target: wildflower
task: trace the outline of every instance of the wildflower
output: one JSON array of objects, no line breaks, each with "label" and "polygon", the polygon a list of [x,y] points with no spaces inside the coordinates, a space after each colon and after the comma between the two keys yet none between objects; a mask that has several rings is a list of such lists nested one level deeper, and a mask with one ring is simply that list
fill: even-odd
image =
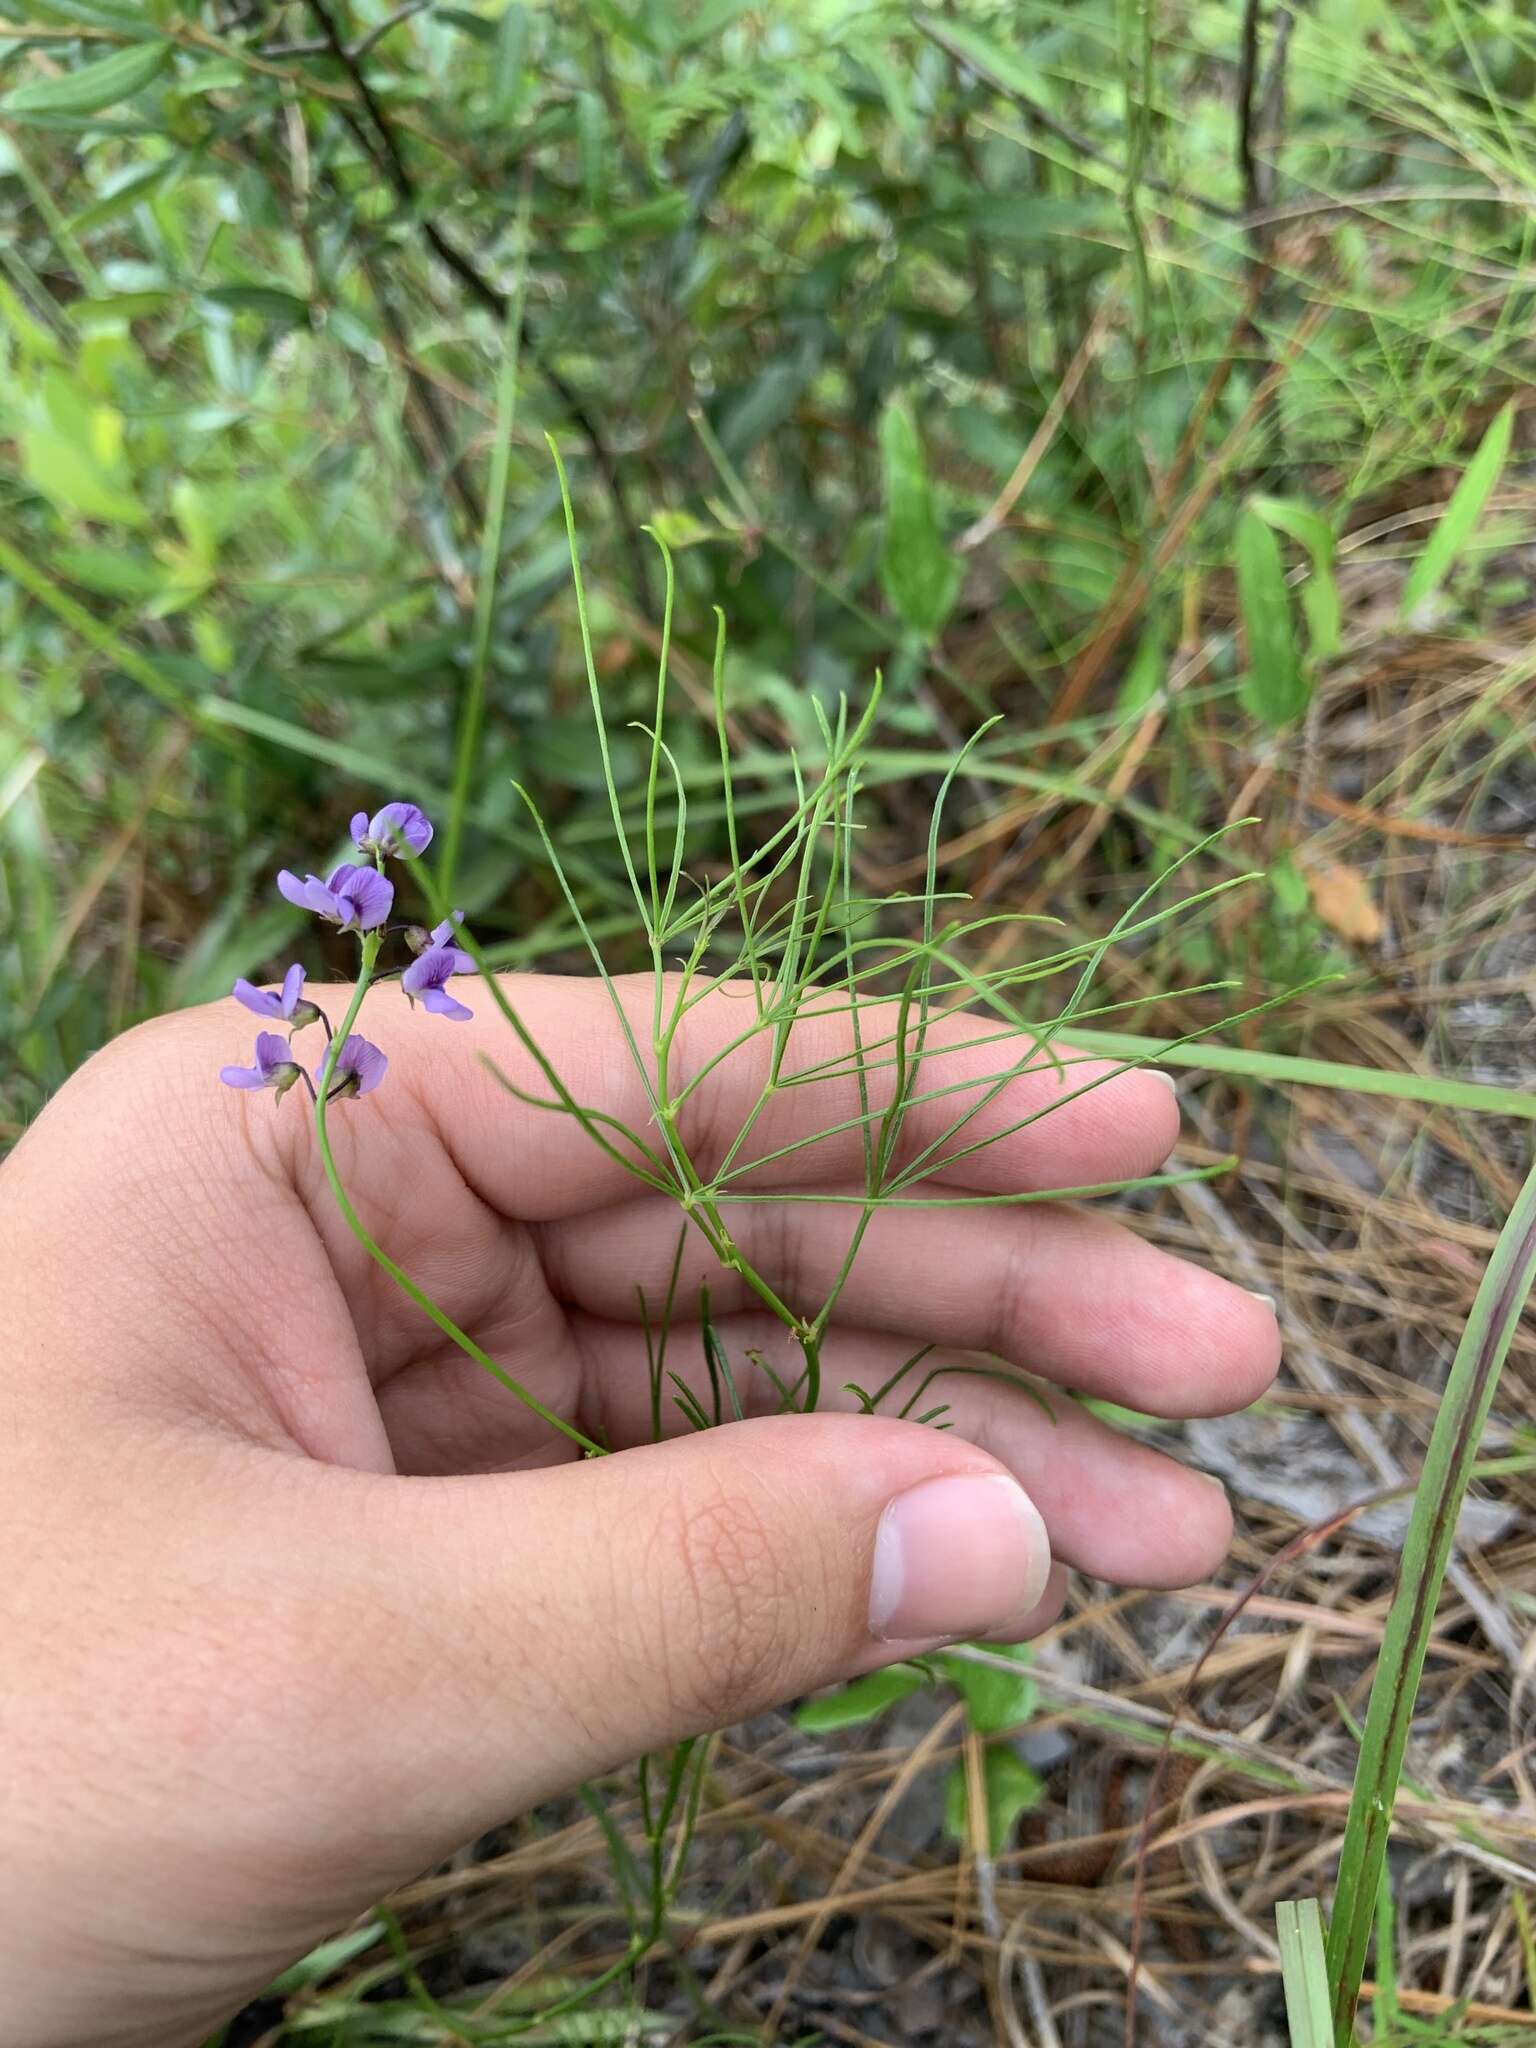
[{"label": "wildflower", "polygon": [[273,1088],[279,1097],[302,1076],[303,1070],[292,1058],[288,1041],[279,1034],[264,1031],[257,1034],[255,1049],[255,1064],[248,1068],[229,1065],[220,1070],[220,1080],[227,1085],[239,1089]]},{"label": "wildflower", "polygon": [[[458,927],[462,926],[465,914],[462,910],[454,909],[450,916],[428,931],[424,926],[414,925],[405,928],[404,935],[407,944],[413,954],[422,954],[431,948],[449,944]],[[464,964],[456,971],[465,972],[472,971],[473,963],[464,955]]]},{"label": "wildflower", "polygon": [[376,812],[370,820],[364,812],[356,813],[351,821],[352,836],[359,849],[366,854],[422,854],[433,838],[433,826],[417,806],[406,802],[392,802]]},{"label": "wildflower", "polygon": [[381,925],[389,915],[394,895],[393,883],[370,866],[343,863],[324,881],[312,874],[303,880],[285,869],[277,878],[277,887],[286,900],[338,925],[343,930],[365,931]]},{"label": "wildflower", "polygon": [[235,998],[258,1016],[290,1022],[295,1030],[317,1021],[320,1013],[316,1005],[302,998],[306,970],[296,962],[286,971],[280,991],[262,990],[243,977],[235,982],[232,993]]},{"label": "wildflower", "polygon": [[406,968],[402,977],[402,987],[410,1000],[420,999],[423,1007],[429,1011],[459,1021],[471,1019],[473,1013],[446,992],[445,984],[453,974],[472,972],[474,963],[468,955],[456,946],[439,940],[438,934],[447,932],[451,928],[445,924],[437,927],[431,935],[433,942]]},{"label": "wildflower", "polygon": [[[385,1076],[388,1062],[382,1051],[361,1035],[351,1034],[343,1043],[331,1071],[327,1101],[366,1094],[378,1086]],[[325,1064],[323,1060],[317,1071],[317,1080],[322,1075]]]}]

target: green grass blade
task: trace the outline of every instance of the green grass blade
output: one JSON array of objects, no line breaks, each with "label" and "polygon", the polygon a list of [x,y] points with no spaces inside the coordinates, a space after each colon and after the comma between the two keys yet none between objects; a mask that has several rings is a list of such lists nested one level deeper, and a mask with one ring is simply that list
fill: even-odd
[{"label": "green grass blade", "polygon": [[1417,1690],[1458,1518],[1497,1381],[1536,1272],[1536,1172],[1533,1167],[1495,1245],[1450,1371],[1419,1481],[1370,1699],[1338,1874],[1328,1957],[1336,2048],[1350,2048],[1355,2008],[1376,1912],[1391,1820]]},{"label": "green grass blade", "polygon": [[1320,1909],[1316,1899],[1279,1902],[1275,1912],[1291,2048],[1333,2048],[1324,1938]]},{"label": "green grass blade", "polygon": [[1177,1065],[1285,1084],[1339,1089],[1475,1113],[1536,1118],[1536,1093],[1455,1078],[1364,1068],[1306,1057],[1216,1045],[1203,1040],[1170,1041],[1129,1034],[1080,1029],[1073,1025],[1067,1032],[1073,1046],[1085,1052],[1143,1063]]},{"label": "green grass blade", "polygon": [[1435,592],[1469,542],[1502,471],[1510,446],[1514,413],[1513,400],[1497,414],[1458,483],[1440,519],[1404,585],[1400,610],[1405,619]]}]

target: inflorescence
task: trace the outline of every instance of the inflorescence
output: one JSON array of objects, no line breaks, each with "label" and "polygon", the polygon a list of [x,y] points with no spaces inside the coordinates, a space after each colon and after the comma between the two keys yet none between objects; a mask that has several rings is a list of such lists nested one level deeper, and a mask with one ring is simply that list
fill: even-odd
[{"label": "inflorescence", "polygon": [[[352,838],[364,860],[339,864],[327,878],[280,871],[276,886],[284,899],[357,936],[360,946],[360,972],[351,1012],[354,1016],[364,988],[372,981],[380,948],[392,930],[399,930],[414,957],[398,974],[409,1003],[455,1021],[469,1020],[473,1013],[447,991],[451,976],[474,972],[474,961],[456,942],[464,913],[456,911],[429,930],[419,925],[390,927],[396,885],[383,869],[386,858],[419,859],[433,839],[433,825],[416,805],[398,800],[372,814],[358,812],[351,821]],[[305,969],[296,962],[287,969],[279,989],[263,989],[241,977],[231,992],[243,1006],[272,1025],[287,1025],[287,1035],[272,1027],[258,1032],[252,1066],[223,1066],[219,1078],[228,1086],[247,1090],[271,1088],[279,1098],[300,1080],[314,1100],[322,1088],[327,1102],[370,1093],[385,1077],[388,1059],[374,1043],[347,1028],[341,1043],[322,1008],[304,996]],[[326,1048],[312,1075],[292,1054],[293,1036],[317,1022],[325,1028]]]}]

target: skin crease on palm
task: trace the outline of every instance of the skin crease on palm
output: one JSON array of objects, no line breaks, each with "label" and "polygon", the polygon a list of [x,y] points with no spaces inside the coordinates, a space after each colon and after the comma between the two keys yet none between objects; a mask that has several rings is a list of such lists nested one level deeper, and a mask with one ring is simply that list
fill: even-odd
[{"label": "skin crease on palm", "polygon": [[[1194,1582],[1221,1564],[1232,1526],[1221,1489],[1057,1399],[1053,1423],[1030,1398],[984,1378],[941,1381],[953,1431],[858,1415],[844,1383],[875,1387],[923,1342],[951,1360],[981,1350],[1065,1387],[1173,1418],[1234,1411],[1263,1392],[1278,1363],[1274,1315],[1246,1292],[1151,1247],[1100,1211],[1053,1204],[883,1212],[873,1224],[825,1344],[823,1412],[749,1420],[653,1445],[636,1287],[660,1302],[677,1239],[678,1212],[608,1162],[568,1118],[517,1104],[473,1055],[482,1050],[531,1091],[541,1083],[486,1000],[472,1024],[427,1019],[381,988],[360,1020],[391,1060],[385,1085],[330,1112],[338,1165],[368,1228],[450,1315],[542,1401],[621,1454],[586,1461],[448,1343],[358,1248],[327,1193],[305,1100],[220,1089],[217,1068],[247,1048],[246,1022],[226,1003],[141,1026],[86,1063],[0,1169],[0,1270],[10,1334],[0,1374],[3,1686],[0,1690],[0,2045],[13,2048],[172,2048],[197,2042],[318,1938],[479,1831],[616,1762],[949,1638],[1028,1638],[1059,1613],[1067,1569],[1143,1587]],[[1156,1172],[1174,1146],[1178,1104],[1158,1075],[1127,1072],[956,1166],[937,1195],[1092,1185]],[[528,976],[507,987],[577,1099],[645,1129],[644,1098],[598,984]],[[727,1212],[752,1263],[785,1299],[813,1313],[840,1266],[855,1208],[763,1202]],[[795,1377],[786,1335],[695,1239],[684,1258],[681,1303],[706,1279],[744,1399],[768,1411],[775,1398],[744,1361],[750,1347]],[[720,1157],[761,1081],[761,1043],[732,1055],[693,1096],[687,1142],[702,1161]],[[751,1157],[857,1113],[849,1080],[824,1080],[774,1098]],[[760,1190],[858,1191],[859,1139],[852,1133],[788,1154],[752,1182]],[[976,1028],[951,1019],[931,1039],[923,1086],[979,1080],[1008,1062],[1001,1049],[944,1051]],[[679,1047],[684,1074],[742,1028],[741,994],[725,990],[693,1011]],[[1065,1090],[1044,1066],[980,1111],[966,1139],[1005,1129]],[[810,1067],[846,1044],[846,1024],[824,1017],[796,1028],[789,1066]],[[676,1329],[668,1362],[703,1378],[698,1332]],[[903,1138],[915,1150],[939,1128],[938,1109],[913,1111]],[[620,985],[639,1018],[649,1014],[650,981]],[[313,991],[334,1017],[347,992]]]}]

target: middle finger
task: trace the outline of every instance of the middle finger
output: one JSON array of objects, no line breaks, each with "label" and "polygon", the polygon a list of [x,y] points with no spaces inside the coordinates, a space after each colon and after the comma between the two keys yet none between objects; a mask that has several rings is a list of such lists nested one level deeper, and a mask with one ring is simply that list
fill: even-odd
[{"label": "middle finger", "polygon": [[[920,1333],[933,1342],[990,1352],[1075,1389],[1168,1417],[1220,1414],[1245,1406],[1266,1389],[1279,1363],[1279,1334],[1274,1313],[1259,1297],[1149,1244],[1113,1219],[1068,1204],[1032,1204],[1005,1208],[880,1209],[874,1214],[837,1300],[837,1316],[875,1330]],[[666,1296],[678,1243],[679,1213],[669,1198],[649,1197],[541,1227],[539,1234],[546,1274],[555,1293],[573,1308],[620,1321],[638,1321],[640,1294],[654,1320]],[[857,1204],[792,1201],[733,1205],[730,1227],[746,1261],[794,1312],[813,1319],[842,1274],[860,1214]],[[694,1303],[704,1282],[719,1313],[748,1307],[757,1299],[740,1273],[722,1267],[696,1230],[688,1230],[676,1291],[681,1313]]]}]

